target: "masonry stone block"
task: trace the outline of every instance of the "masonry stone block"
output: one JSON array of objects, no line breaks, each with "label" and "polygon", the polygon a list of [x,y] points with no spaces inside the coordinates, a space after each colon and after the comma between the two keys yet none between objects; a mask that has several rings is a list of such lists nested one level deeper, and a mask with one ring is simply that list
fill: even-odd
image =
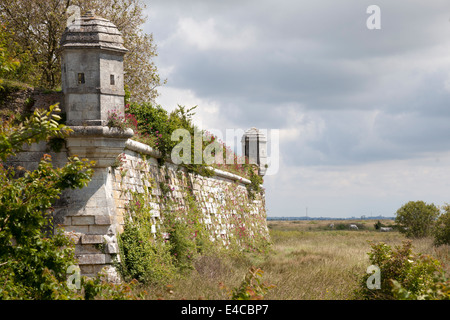
[{"label": "masonry stone block", "polygon": [[102,235],[87,234],[83,234],[85,235],[81,236],[81,243],[84,244],[99,244],[103,243],[103,239]]},{"label": "masonry stone block", "polygon": [[116,221],[118,225],[124,225],[125,222],[123,213],[118,213],[117,218],[116,216]]},{"label": "masonry stone block", "polygon": [[71,232],[80,233],[84,233],[82,234],[88,233],[89,229],[89,227],[87,226],[79,226],[69,225],[71,226],[67,226],[64,228],[66,232]]},{"label": "masonry stone block", "polygon": [[94,216],[73,216],[71,220],[72,220],[72,225],[76,226],[77,225],[89,225],[94,224],[95,218]]},{"label": "masonry stone block", "polygon": [[68,216],[65,216],[65,218],[64,216],[61,224],[65,226],[72,225],[72,217]]},{"label": "masonry stone block", "polygon": [[111,217],[108,215],[97,215],[96,217],[95,215],[95,220],[94,224],[99,225],[111,225],[112,221]]},{"label": "masonry stone block", "polygon": [[109,207],[111,206],[105,207],[92,206],[88,206],[86,207],[85,208],[85,214],[105,215],[111,215],[116,214],[112,212],[115,211],[115,207]]},{"label": "masonry stone block", "polygon": [[101,250],[100,250],[96,244],[87,244],[89,245],[84,244],[86,245],[76,246],[75,251],[75,255],[88,254],[102,254]]},{"label": "masonry stone block", "polygon": [[103,235],[107,234],[110,227],[110,225],[89,225],[89,229],[88,233],[91,234],[99,235]]},{"label": "masonry stone block", "polygon": [[94,278],[95,277],[97,272],[96,271],[95,265],[80,265],[80,273],[85,276]]},{"label": "masonry stone block", "polygon": [[73,243],[77,244],[79,243],[82,236],[82,234],[80,233],[75,232],[71,232],[65,231],[64,233]]},{"label": "masonry stone block", "polygon": [[89,265],[96,265],[110,263],[112,262],[109,254],[81,254],[76,256],[79,264],[82,265],[86,264]]},{"label": "masonry stone block", "polygon": [[109,243],[105,245],[105,252],[109,254],[118,254],[119,252],[119,248],[117,243]]}]

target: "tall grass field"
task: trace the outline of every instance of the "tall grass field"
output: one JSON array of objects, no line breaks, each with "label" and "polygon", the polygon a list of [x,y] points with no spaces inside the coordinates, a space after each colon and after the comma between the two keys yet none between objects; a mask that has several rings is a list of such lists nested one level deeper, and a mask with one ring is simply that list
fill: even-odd
[{"label": "tall grass field", "polygon": [[[374,227],[376,220],[335,220],[301,220],[299,221],[269,221],[268,224],[273,244],[267,253],[230,257],[218,255],[200,257],[195,263],[192,272],[173,281],[170,285],[156,288],[145,288],[147,299],[230,299],[230,290],[239,287],[248,271],[252,266],[263,270],[262,281],[271,286],[263,298],[270,300],[343,300],[354,299],[353,293],[370,264],[367,252],[371,251],[370,242],[383,242],[391,246],[400,245],[405,238],[399,231],[381,232]],[[428,254],[442,262],[447,274],[450,274],[450,246],[434,247],[432,238],[412,240],[414,252]],[[359,230],[349,230],[348,224],[357,224]],[[388,225],[395,222],[383,220],[383,224]],[[333,223],[334,227],[329,226]]]}]

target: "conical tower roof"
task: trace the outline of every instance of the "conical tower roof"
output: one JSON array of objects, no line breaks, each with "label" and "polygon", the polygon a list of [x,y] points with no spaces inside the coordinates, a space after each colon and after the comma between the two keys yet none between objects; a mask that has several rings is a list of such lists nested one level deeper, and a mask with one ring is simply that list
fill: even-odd
[{"label": "conical tower roof", "polygon": [[245,138],[248,137],[255,139],[258,137],[258,139],[262,141],[266,141],[267,139],[264,133],[260,130],[254,127],[251,128],[246,130],[243,136],[242,137],[241,141],[244,142]]},{"label": "conical tower roof", "polygon": [[69,49],[91,49],[95,48],[120,52],[124,53],[128,51],[123,45],[123,39],[121,33],[113,23],[106,19],[95,15],[92,11],[88,11],[80,17],[74,20],[73,23],[66,28],[62,36],[60,43],[60,50]]}]

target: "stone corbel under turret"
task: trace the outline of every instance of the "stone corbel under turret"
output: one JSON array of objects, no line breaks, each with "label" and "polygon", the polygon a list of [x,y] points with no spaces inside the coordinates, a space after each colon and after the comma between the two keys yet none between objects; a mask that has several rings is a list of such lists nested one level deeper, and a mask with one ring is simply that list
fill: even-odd
[{"label": "stone corbel under turret", "polygon": [[73,126],[70,127],[73,131],[67,139],[67,148],[71,157],[75,155],[81,158],[85,158],[96,161],[96,167],[108,167],[112,165],[119,154],[123,152],[127,140],[132,137],[134,133],[132,129],[127,129],[123,131],[116,128],[112,128],[100,126]]}]

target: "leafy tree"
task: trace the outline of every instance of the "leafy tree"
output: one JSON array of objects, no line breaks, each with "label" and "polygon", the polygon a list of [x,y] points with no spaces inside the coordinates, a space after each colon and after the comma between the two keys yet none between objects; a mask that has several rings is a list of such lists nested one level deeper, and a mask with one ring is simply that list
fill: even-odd
[{"label": "leafy tree", "polygon": [[3,75],[16,69],[20,64],[18,60],[11,56],[7,49],[8,49],[8,41],[9,36],[10,36],[6,30],[6,28],[3,24],[1,25],[0,26],[0,75],[4,76]]},{"label": "leafy tree", "polygon": [[[9,43],[11,39],[11,34],[7,31],[5,26],[2,24],[0,24],[0,77],[4,77],[10,74],[16,70],[20,65],[20,61],[11,54],[8,49],[9,47]],[[2,89],[2,84],[3,80],[0,78],[0,89]]]},{"label": "leafy tree", "polygon": [[435,239],[434,240],[434,244],[437,246],[445,244],[450,244],[450,205],[446,204],[443,208],[444,209],[444,213],[442,213],[439,217],[436,222],[434,234]]},{"label": "leafy tree", "polygon": [[145,5],[139,0],[69,0],[65,1],[57,0],[0,0],[0,21],[13,36],[13,40],[17,45],[17,53],[28,53],[27,59],[21,60],[29,60],[27,66],[34,66],[33,70],[22,70],[26,76],[21,80],[34,85],[40,85],[52,89],[60,86],[60,57],[57,51],[62,34],[66,26],[66,21],[74,12],[68,12],[68,8],[73,5],[78,6],[82,13],[87,10],[93,10],[96,14],[112,21],[122,33],[125,47],[129,50],[124,59],[125,83],[128,91],[131,95],[131,100],[140,102],[155,99],[158,94],[156,88],[162,84],[155,65],[152,60],[156,55],[156,47],[151,34],[145,34],[141,27],[146,19],[144,15]]},{"label": "leafy tree", "polygon": [[32,81],[29,79],[34,79],[37,84],[40,78],[39,73],[39,67],[32,59],[32,55],[28,49],[25,50],[15,39],[17,34],[15,30],[7,25],[11,24],[8,20],[2,22],[0,17],[0,66],[0,77],[5,79],[16,80],[23,82]]},{"label": "leafy tree", "polygon": [[427,204],[422,201],[410,201],[397,210],[395,222],[399,225],[399,230],[408,237],[417,238],[425,237],[431,235],[435,222],[439,214],[439,208],[432,204]]},{"label": "leafy tree", "polygon": [[[0,284],[0,299],[64,299],[77,297],[76,291],[71,291],[65,283],[68,266],[75,264],[73,243],[60,231],[53,235],[52,214],[52,204],[59,196],[62,190],[69,188],[81,188],[89,182],[93,172],[91,168],[92,164],[85,159],[81,160],[75,157],[69,158],[67,164],[61,168],[53,168],[50,155],[44,155],[36,170],[30,171],[18,168],[20,172],[16,173],[13,168],[0,164]],[[32,116],[19,126],[11,126],[11,121],[3,123],[0,129],[0,159],[3,161],[19,152],[24,144],[31,144],[54,137],[64,137],[69,131],[65,126],[58,123],[59,117],[55,112],[60,111],[55,104],[45,111],[36,110]]]}]

